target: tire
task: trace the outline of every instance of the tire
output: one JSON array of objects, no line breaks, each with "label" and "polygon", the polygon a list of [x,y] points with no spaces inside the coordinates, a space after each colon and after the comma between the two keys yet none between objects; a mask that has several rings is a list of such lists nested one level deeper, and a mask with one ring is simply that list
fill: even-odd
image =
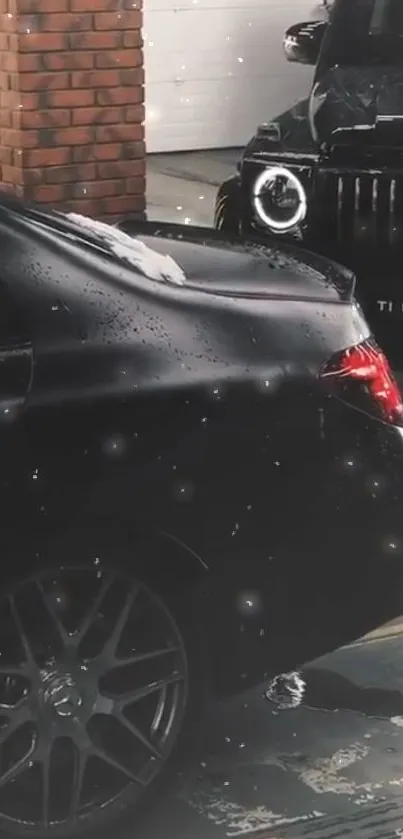
[{"label": "tire", "polygon": [[223,183],[218,191],[215,204],[214,223],[215,229],[230,236],[236,236],[240,234],[239,189],[239,181],[237,177],[232,177]]},{"label": "tire", "polygon": [[150,804],[178,779],[177,769],[188,750],[202,706],[205,675],[197,632],[193,629],[191,596],[187,592],[162,591],[139,578],[127,562],[100,562],[92,556],[91,565],[77,552],[66,562],[49,561],[44,570],[22,575],[0,596],[0,716],[4,725],[0,730],[0,832],[43,839],[55,836],[66,839],[83,834],[102,834],[107,827],[121,828],[145,817]]}]

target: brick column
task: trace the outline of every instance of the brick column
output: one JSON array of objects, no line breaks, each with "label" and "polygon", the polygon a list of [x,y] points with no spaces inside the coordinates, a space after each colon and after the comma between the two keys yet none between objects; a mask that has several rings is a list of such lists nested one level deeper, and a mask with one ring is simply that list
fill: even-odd
[{"label": "brick column", "polygon": [[144,210],[145,176],[143,58],[141,32],[142,17],[141,0],[0,0],[0,163],[2,184],[31,200],[53,204],[61,208],[105,218]]}]

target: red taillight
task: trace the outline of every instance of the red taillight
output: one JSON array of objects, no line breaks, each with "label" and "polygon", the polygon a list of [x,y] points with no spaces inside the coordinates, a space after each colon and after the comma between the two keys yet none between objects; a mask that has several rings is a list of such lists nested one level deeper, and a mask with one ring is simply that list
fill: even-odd
[{"label": "red taillight", "polygon": [[321,378],[346,401],[386,422],[398,425],[403,425],[403,402],[399,387],[394,377],[387,358],[378,346],[374,340],[368,340],[360,344],[345,350],[333,357],[321,371]]}]

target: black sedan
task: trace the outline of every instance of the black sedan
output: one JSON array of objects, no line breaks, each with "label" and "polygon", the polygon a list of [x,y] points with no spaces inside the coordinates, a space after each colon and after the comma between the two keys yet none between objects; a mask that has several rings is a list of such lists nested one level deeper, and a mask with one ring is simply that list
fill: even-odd
[{"label": "black sedan", "polygon": [[284,48],[288,60],[316,66],[311,94],[291,109],[261,125],[245,150],[237,173],[220,187],[216,201],[215,224],[221,231],[285,235],[298,240],[311,249],[348,265],[357,275],[357,294],[371,327],[396,370],[403,371],[403,294],[401,288],[401,261],[403,254],[403,147],[401,133],[403,106],[403,5],[400,0],[334,0],[328,21],[310,21],[292,26],[285,35]]},{"label": "black sedan", "polygon": [[353,274],[329,261],[292,248],[231,241],[213,231],[125,221],[117,228],[74,215],[53,213],[7,198],[0,202],[1,292],[0,418],[1,471],[0,748],[0,827],[10,833],[69,837],[82,829],[94,830],[138,813],[169,775],[206,699],[240,690],[347,642],[402,612],[402,508],[403,405],[387,360],[374,341],[355,299]]}]

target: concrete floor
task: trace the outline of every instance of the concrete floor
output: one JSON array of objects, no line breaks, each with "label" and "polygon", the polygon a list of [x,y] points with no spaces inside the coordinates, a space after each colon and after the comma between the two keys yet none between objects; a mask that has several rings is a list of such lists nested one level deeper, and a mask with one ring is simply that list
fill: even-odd
[{"label": "concrete floor", "polygon": [[206,226],[212,226],[215,195],[218,187],[223,180],[234,172],[241,153],[241,149],[150,155],[147,161],[147,215],[150,220],[165,221]]},{"label": "concrete floor", "polygon": [[401,635],[363,643],[317,661],[303,672],[306,688],[304,701],[294,710],[281,710],[264,696],[264,686],[211,710],[202,729],[199,746],[182,779],[182,792],[162,802],[141,832],[141,839],[217,839],[252,836],[261,839],[336,839],[390,839],[403,836],[403,639]]}]

